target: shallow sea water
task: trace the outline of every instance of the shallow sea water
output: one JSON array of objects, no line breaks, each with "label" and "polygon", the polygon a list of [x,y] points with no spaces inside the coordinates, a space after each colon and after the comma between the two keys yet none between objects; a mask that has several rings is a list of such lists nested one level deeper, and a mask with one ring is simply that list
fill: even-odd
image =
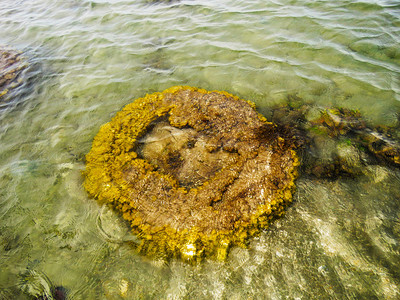
[{"label": "shallow sea water", "polygon": [[267,115],[271,106],[284,102],[293,95],[322,107],[337,106],[359,110],[371,124],[395,125],[400,109],[400,3],[387,0],[341,1],[260,1],[149,1],[112,0],[108,1],[2,0],[0,8],[0,43],[23,51],[30,65],[26,73],[27,80],[12,95],[8,102],[0,106],[0,299],[25,299],[42,294],[52,286],[63,286],[68,292],[68,299],[400,299],[400,170],[383,165],[369,165],[360,177],[325,180],[299,176],[294,202],[285,215],[257,238],[253,239],[249,249],[233,248],[226,262],[205,261],[197,267],[178,261],[165,262],[150,260],[138,255],[132,245],[137,241],[119,217],[87,196],[82,187],[84,158],[99,127],[135,98],[176,85],[190,85],[212,90],[224,90],[255,102],[261,112]]}]

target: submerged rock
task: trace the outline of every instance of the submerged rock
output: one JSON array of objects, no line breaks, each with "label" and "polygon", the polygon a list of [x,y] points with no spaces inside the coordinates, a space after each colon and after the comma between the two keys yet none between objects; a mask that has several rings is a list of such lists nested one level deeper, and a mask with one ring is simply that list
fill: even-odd
[{"label": "submerged rock", "polygon": [[19,79],[20,74],[27,66],[27,64],[22,57],[21,52],[0,47],[0,102],[4,99],[5,95],[9,93],[10,90],[18,86],[21,82]]},{"label": "submerged rock", "polygon": [[313,121],[312,124],[323,130],[325,129],[330,136],[337,137],[346,137],[353,143],[377,159],[388,163],[397,167],[400,167],[400,145],[390,135],[391,128],[384,128],[380,126],[375,127],[369,126],[358,111],[341,108],[341,109],[333,108],[335,109],[328,109],[322,112],[321,117]]},{"label": "submerged rock", "polygon": [[282,215],[286,206],[291,202],[298,161],[292,140],[282,138],[280,130],[255,111],[253,104],[225,92],[209,91],[188,87],[173,87],[161,93],[155,93],[139,99],[128,105],[109,122],[101,127],[86,158],[85,187],[89,194],[104,203],[108,203],[123,215],[124,219],[130,223],[132,230],[141,240],[139,251],[147,255],[166,258],[177,257],[192,261],[198,261],[204,257],[225,258],[230,247],[235,245],[246,246],[250,238],[268,226],[273,218]]},{"label": "submerged rock", "polygon": [[335,108],[323,109],[307,104],[298,105],[294,108],[288,98],[288,105],[272,108],[272,120],[284,129],[286,136],[294,139],[300,153],[302,162],[302,172],[321,178],[336,178],[340,176],[355,176],[363,173],[363,169],[369,164],[378,163],[384,163],[400,168],[400,143],[395,139],[396,128],[369,125],[358,111],[342,108]]}]

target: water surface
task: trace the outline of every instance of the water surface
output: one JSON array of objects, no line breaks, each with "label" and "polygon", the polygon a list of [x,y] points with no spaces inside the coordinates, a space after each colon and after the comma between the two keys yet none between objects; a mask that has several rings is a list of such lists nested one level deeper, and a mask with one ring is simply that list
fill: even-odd
[{"label": "water surface", "polygon": [[13,97],[0,110],[0,299],[26,299],[28,294],[38,295],[49,283],[67,288],[70,299],[398,299],[400,295],[400,171],[384,165],[368,165],[360,177],[331,180],[300,177],[294,203],[283,218],[274,223],[269,230],[253,240],[249,249],[234,248],[225,263],[208,261],[194,267],[178,261],[165,262],[149,260],[137,254],[131,244],[136,240],[117,216],[88,197],[82,187],[81,172],[84,168],[84,158],[99,127],[135,98],[176,85],[190,85],[212,90],[224,90],[255,102],[261,112],[268,116],[270,107],[295,96],[321,107],[335,106],[358,109],[371,124],[396,125],[400,107],[400,4],[390,0],[338,1],[275,0],[271,1],[139,1],[122,0],[98,1],[3,0],[0,7],[0,43],[23,51],[30,64],[27,82],[14,91]]}]

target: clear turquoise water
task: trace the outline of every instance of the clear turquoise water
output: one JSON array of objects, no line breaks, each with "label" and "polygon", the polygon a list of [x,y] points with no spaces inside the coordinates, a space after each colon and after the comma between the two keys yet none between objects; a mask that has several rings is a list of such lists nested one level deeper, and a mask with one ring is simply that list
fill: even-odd
[{"label": "clear turquoise water", "polygon": [[82,187],[83,158],[100,126],[135,98],[176,85],[188,85],[227,91],[256,103],[262,113],[268,114],[269,107],[286,101],[288,96],[294,95],[320,106],[339,106],[359,110],[373,124],[395,125],[400,108],[400,3],[388,0],[352,1],[260,1],[181,1],[150,3],[144,0],[76,1],[43,0],[25,1],[2,0],[0,7],[0,43],[22,50],[30,63],[29,82],[19,87],[7,105],[0,106],[0,299],[24,299],[31,295],[39,295],[49,283],[67,288],[72,299],[400,299],[400,171],[384,166],[367,166],[363,175],[355,179],[322,180],[300,177],[295,201],[285,216],[259,237],[253,240],[249,249],[234,248],[225,264],[208,261],[195,267],[177,261],[167,263],[149,260],[138,255],[130,245],[135,239],[117,216],[88,198]]}]

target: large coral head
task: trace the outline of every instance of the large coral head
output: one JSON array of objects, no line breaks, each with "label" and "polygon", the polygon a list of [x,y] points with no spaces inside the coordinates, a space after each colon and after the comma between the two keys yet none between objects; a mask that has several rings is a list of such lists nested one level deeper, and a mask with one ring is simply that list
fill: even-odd
[{"label": "large coral head", "polygon": [[291,201],[298,160],[291,144],[280,136],[276,126],[257,113],[253,104],[225,92],[210,91],[189,87],[173,87],[162,92],[148,95],[129,104],[108,123],[102,126],[94,140],[92,148],[86,158],[85,187],[89,193],[100,201],[111,204],[131,225],[133,232],[142,240],[139,250],[145,254],[169,258],[178,257],[188,260],[197,261],[204,257],[226,258],[229,247],[236,245],[246,245],[250,237],[257,234],[268,225],[273,218],[282,214],[287,204]]}]

